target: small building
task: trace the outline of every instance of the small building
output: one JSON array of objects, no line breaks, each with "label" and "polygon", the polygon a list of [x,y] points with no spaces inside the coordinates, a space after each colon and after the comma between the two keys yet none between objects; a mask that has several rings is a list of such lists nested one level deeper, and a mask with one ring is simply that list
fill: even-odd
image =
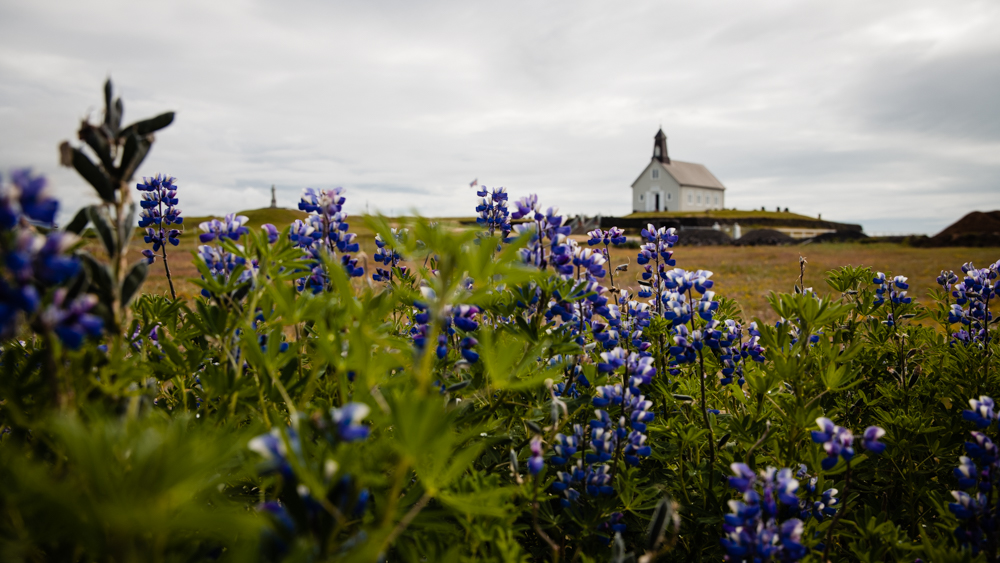
[{"label": "small building", "polygon": [[702,164],[671,160],[667,151],[666,136],[660,128],[654,138],[653,158],[632,185],[633,197],[633,212],[684,211],[702,211],[710,209],[724,209],[725,186]]}]

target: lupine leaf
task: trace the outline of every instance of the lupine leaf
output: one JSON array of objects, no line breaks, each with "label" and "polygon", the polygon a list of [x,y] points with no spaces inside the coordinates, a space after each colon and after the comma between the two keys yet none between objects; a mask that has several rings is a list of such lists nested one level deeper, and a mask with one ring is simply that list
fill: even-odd
[{"label": "lupine leaf", "polygon": [[106,213],[102,207],[98,206],[92,206],[88,208],[88,216],[96,231],[109,257],[116,257],[118,247],[115,232],[108,220]]},{"label": "lupine leaf", "polygon": [[115,202],[115,187],[108,175],[94,164],[83,152],[76,148],[72,148],[72,165],[85,180],[93,186],[103,201],[110,203]]},{"label": "lupine leaf", "polygon": [[147,261],[143,259],[133,263],[122,283],[120,301],[122,306],[126,306],[131,300],[142,285],[148,274],[148,265]]}]

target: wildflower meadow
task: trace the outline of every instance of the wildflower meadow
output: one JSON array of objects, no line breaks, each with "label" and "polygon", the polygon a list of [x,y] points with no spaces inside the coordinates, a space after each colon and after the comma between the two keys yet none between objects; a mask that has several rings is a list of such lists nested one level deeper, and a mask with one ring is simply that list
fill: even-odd
[{"label": "wildflower meadow", "polygon": [[[167,174],[134,177],[172,113],[122,126],[123,108],[107,82],[103,122],[81,124],[78,144],[64,143],[60,153],[101,198],[57,229],[58,202],[49,195],[46,178],[18,169],[0,179],[0,561],[734,561],[997,561],[1000,554],[998,411],[1000,376],[995,305],[1000,264],[961,264],[941,273],[928,300],[909,295],[908,273],[847,266],[826,273],[827,297],[805,286],[805,260],[798,283],[767,298],[778,322],[747,318],[737,302],[718,296],[712,273],[690,263],[674,229],[594,230],[584,243],[571,238],[564,216],[537,197],[480,186],[476,228],[455,228],[424,219],[362,218],[375,237],[375,254],[364,258],[345,207],[348,190],[306,188],[297,207],[309,216],[288,225],[258,224],[236,213],[194,225],[183,220],[184,182]],[[197,231],[198,296],[178,297],[170,267],[183,230]],[[169,289],[161,294],[142,292],[150,269],[164,267]],[[622,261],[623,246],[638,235],[641,246]]]}]

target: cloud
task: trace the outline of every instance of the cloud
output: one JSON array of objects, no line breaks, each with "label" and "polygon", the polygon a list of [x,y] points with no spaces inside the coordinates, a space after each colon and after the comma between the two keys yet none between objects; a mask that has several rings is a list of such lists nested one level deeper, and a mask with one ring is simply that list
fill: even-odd
[{"label": "cloud", "polygon": [[277,4],[254,0],[135,2],[113,0],[3,4],[0,8],[0,129],[6,133],[0,169],[29,164],[49,175],[66,202],[65,216],[85,201],[86,186],[69,171],[55,167],[55,145],[74,134],[79,118],[100,113],[100,82],[110,73],[126,102],[126,120],[176,109],[177,122],[162,133],[140,173],[168,172],[180,178],[182,207],[192,216],[267,205],[273,183],[281,203],[291,206],[302,187],[346,186],[349,209],[415,210],[433,216],[472,214],[475,198],[468,182],[507,186],[513,197],[531,193],[569,213],[628,214],[629,186],[648,161],[655,129],[662,123],[674,158],[704,163],[728,186],[727,204],[747,208],[780,206],[844,221],[891,225],[901,231],[932,232],[973,209],[1000,209],[1000,192],[995,185],[1000,169],[1000,112],[992,102],[1000,93],[1000,41],[994,36],[1000,13],[992,3],[900,1],[810,4],[788,1],[609,4],[590,0],[572,3],[358,3],[297,0]]}]

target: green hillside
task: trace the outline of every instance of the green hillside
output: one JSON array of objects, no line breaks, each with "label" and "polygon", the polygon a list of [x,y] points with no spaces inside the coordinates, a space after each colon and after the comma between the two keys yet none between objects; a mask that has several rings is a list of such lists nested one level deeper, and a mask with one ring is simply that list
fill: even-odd
[{"label": "green hillside", "polygon": [[707,217],[725,219],[739,219],[758,218],[779,219],[783,220],[796,219],[817,220],[817,218],[796,213],[755,210],[745,210],[726,209],[722,210],[690,211],[660,212],[637,212],[624,216],[628,218],[670,218],[693,217]]}]

